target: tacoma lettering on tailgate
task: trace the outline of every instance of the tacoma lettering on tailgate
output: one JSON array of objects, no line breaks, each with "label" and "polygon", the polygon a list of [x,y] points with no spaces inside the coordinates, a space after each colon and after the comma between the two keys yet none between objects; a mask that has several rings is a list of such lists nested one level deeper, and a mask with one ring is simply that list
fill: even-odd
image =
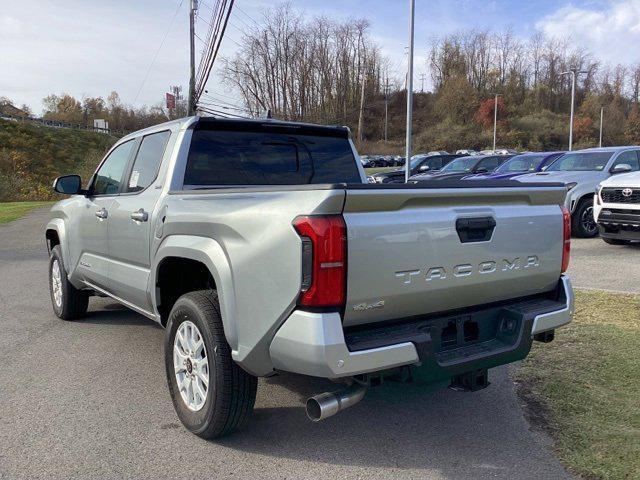
[{"label": "tacoma lettering on tailgate", "polygon": [[477,264],[464,263],[449,267],[425,267],[425,269],[417,269],[395,272],[395,277],[402,281],[403,284],[411,284],[414,280],[423,279],[426,281],[443,280],[450,276],[458,278],[467,277],[473,275],[498,274],[517,270],[538,267],[540,263],[539,257],[535,255],[531,255],[522,260],[518,257],[511,259],[503,259],[499,261],[488,260]]}]

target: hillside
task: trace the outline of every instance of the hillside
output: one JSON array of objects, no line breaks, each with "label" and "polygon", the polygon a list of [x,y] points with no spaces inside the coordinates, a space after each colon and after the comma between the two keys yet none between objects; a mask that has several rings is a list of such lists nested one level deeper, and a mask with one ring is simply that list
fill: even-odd
[{"label": "hillside", "polygon": [[0,120],[0,202],[10,201],[39,200],[55,198],[51,188],[52,181],[56,176],[72,173],[79,173],[85,182],[93,172],[97,164],[107,150],[117,139],[108,135],[85,131],[46,127],[20,122]]}]

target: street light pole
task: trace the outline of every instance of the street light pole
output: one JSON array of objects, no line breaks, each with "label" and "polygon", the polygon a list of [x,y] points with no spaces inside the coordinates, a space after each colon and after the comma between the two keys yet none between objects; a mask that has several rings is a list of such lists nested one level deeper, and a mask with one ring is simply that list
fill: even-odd
[{"label": "street light pole", "polygon": [[385,104],[384,125],[384,141],[388,141],[388,97],[389,89],[388,78],[387,80],[387,84],[386,82],[384,86],[385,90]]},{"label": "street light pole", "polygon": [[603,125],[603,112],[604,108],[602,107],[601,106],[600,118],[600,122],[599,141],[599,146],[601,149],[602,145]]},{"label": "street light pole", "polygon": [[410,13],[409,34],[409,47],[407,81],[407,109],[406,132],[405,172],[405,183],[407,183],[410,175],[410,163],[412,148],[412,125],[413,91],[413,70],[414,48],[414,27],[415,15],[414,11],[415,7],[415,0],[409,0]]},{"label": "street light pole", "polygon": [[493,151],[495,152],[496,148],[497,126],[497,122],[498,100],[498,96],[501,94],[495,94],[494,109],[494,120],[493,141]]},{"label": "street light pole", "polygon": [[572,150],[573,134],[574,104],[575,104],[575,92],[577,80],[577,75],[583,73],[589,73],[585,71],[578,71],[575,67],[569,71],[560,73],[564,75],[572,74],[571,103],[570,114],[569,137],[569,146],[568,150],[570,151]]}]

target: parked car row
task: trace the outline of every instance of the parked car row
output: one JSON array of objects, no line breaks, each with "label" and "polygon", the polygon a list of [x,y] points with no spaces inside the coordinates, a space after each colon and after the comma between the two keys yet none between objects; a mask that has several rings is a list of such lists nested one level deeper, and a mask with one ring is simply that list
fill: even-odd
[{"label": "parked car row", "polygon": [[[503,180],[512,179],[526,183],[564,183],[568,189],[565,204],[571,215],[574,236],[586,238],[601,234],[607,243],[622,244],[640,239],[640,174],[618,175],[640,170],[640,147],[627,146],[586,149],[577,151],[531,152],[516,154],[504,149],[498,153],[481,153],[460,150],[455,154],[446,154],[439,152],[415,155],[410,162],[410,182],[417,182],[451,180]],[[376,173],[368,178],[371,183],[403,183],[405,178],[405,169],[399,169],[394,171]]]},{"label": "parked car row", "polygon": [[401,166],[405,165],[405,158],[398,155],[394,156],[390,155],[383,156],[369,155],[364,155],[359,157],[364,168],[386,167]]}]

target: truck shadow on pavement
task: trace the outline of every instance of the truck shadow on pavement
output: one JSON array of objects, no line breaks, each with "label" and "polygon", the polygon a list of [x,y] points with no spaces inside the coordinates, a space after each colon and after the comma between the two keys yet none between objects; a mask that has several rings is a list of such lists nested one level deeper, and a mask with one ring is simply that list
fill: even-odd
[{"label": "truck shadow on pavement", "polygon": [[[322,422],[314,423],[306,418],[303,405],[308,396],[324,391],[339,389],[337,385],[323,380],[291,375],[261,381],[256,410],[248,426],[231,437],[216,442],[228,447],[263,455],[332,464],[369,466],[406,469],[434,469],[458,477],[475,471],[478,476],[494,475],[511,477],[511,473],[523,471],[523,463],[531,463],[532,472],[536,470],[535,461],[549,463],[547,450],[534,442],[513,393],[511,382],[504,368],[494,374],[494,384],[482,392],[464,393],[443,390],[433,392],[424,386],[391,382],[370,390],[361,403]],[[272,405],[291,403],[291,394],[298,397],[300,407],[285,407]]]},{"label": "truck shadow on pavement", "polygon": [[[230,437],[207,442],[201,441],[184,429],[176,419],[167,424],[158,423],[157,428],[177,441],[183,441],[202,453],[216,455],[229,448],[242,455],[257,455],[273,459],[274,465],[289,460],[318,464],[335,466],[390,469],[404,472],[401,476],[443,476],[447,478],[560,478],[566,475],[544,445],[536,440],[524,418],[506,368],[502,367],[490,371],[491,384],[487,389],[472,393],[463,393],[446,390],[435,391],[417,384],[392,382],[370,389],[362,402],[322,422],[314,423],[307,419],[303,404],[309,396],[326,391],[338,390],[341,386],[326,380],[288,374],[260,380],[255,411],[248,424]],[[146,347],[155,358],[147,359],[155,365],[150,373],[153,377],[157,395],[165,395],[162,349],[156,346],[161,327],[149,320],[105,299],[92,299],[96,303],[83,323],[118,330],[124,335],[131,327],[145,330],[134,335],[137,340],[146,339],[155,345]]]}]

